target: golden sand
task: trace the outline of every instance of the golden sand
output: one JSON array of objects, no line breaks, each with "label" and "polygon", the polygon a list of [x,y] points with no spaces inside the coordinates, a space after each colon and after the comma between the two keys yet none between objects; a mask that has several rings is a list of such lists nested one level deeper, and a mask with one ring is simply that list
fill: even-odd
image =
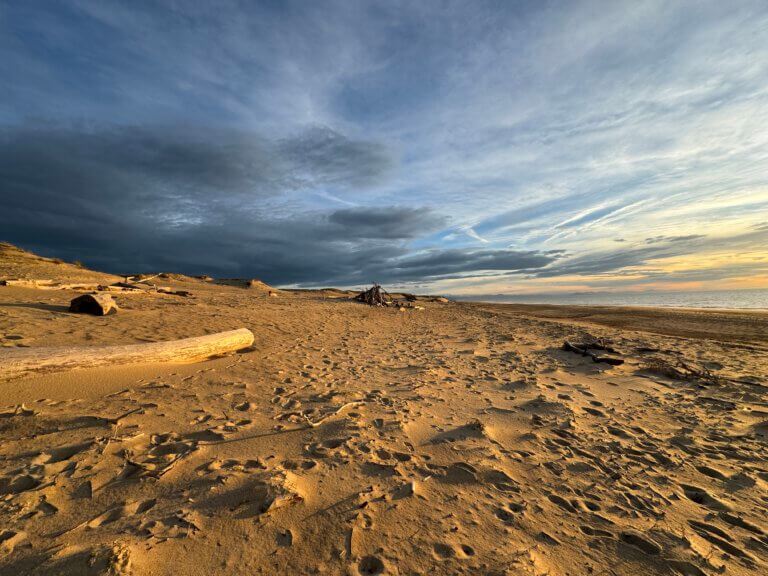
[{"label": "golden sand", "polygon": [[[102,318],[68,313],[67,304],[78,292],[0,286],[0,344],[5,347],[122,344],[178,339],[245,327],[255,333],[254,347],[225,357],[187,365],[137,365],[36,375],[0,383],[0,574],[252,575],[257,574],[542,574],[554,575],[722,574],[768,574],[768,314],[754,313],[465,304],[419,301],[424,310],[379,309],[352,302],[344,292],[279,291],[175,276],[161,281],[192,293],[188,298],[164,294],[115,294],[120,313]],[[6,250],[0,276],[107,282],[120,279]],[[580,341],[591,336],[609,339],[627,362],[615,368],[560,349],[564,340]],[[662,369],[683,362],[699,375],[682,379]]]}]

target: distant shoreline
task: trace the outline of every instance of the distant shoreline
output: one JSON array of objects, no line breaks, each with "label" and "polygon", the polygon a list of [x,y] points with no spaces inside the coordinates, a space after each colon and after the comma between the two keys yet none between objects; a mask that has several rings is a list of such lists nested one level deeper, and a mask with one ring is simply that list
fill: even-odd
[{"label": "distant shoreline", "polygon": [[706,312],[740,312],[749,313],[768,314],[768,305],[765,307],[709,307],[679,306],[659,304],[583,304],[539,302],[497,301],[474,299],[471,300],[453,297],[448,297],[452,300],[460,303],[473,304],[496,305],[502,306],[506,305],[523,306],[535,308],[542,307],[548,307],[568,309],[573,308],[586,308],[591,309],[596,308],[619,309],[623,310],[640,309],[668,311],[672,310]]},{"label": "distant shoreline", "polygon": [[614,328],[644,332],[676,337],[736,343],[768,344],[768,310],[754,309],[707,309],[637,306],[605,306],[505,303],[495,302],[491,303],[458,301],[463,305],[473,309],[504,315],[526,316],[545,321],[565,322],[583,325],[600,325]]},{"label": "distant shoreline", "polygon": [[768,310],[768,289],[745,289],[735,290],[684,292],[591,292],[554,294],[484,295],[450,296],[454,300],[461,301],[503,304],[555,305],[564,306],[599,306],[680,309],[703,310]]}]

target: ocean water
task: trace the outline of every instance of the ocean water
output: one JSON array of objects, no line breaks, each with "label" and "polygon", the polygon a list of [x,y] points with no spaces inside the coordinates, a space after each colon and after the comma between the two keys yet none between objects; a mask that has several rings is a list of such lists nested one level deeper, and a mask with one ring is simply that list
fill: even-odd
[{"label": "ocean water", "polygon": [[457,296],[457,300],[504,303],[582,305],[642,306],[651,307],[710,308],[729,309],[768,309],[768,289],[747,289],[743,290],[686,292],[613,292],[511,295]]}]

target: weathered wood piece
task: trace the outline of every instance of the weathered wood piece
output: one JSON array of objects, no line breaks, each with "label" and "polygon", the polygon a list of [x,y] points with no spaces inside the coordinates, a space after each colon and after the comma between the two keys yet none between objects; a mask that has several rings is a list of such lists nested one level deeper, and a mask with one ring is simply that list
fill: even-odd
[{"label": "weathered wood piece", "polygon": [[[563,345],[563,350],[580,354],[583,356],[591,357],[594,362],[599,363],[604,363],[615,366],[624,364],[624,359],[608,356],[601,356],[590,351],[592,346],[588,344],[577,345],[566,340]],[[597,344],[597,349],[609,350],[613,352],[613,349],[601,344]]]},{"label": "weathered wood piece", "polygon": [[0,281],[0,285],[16,287],[39,288],[45,288],[54,286],[55,282],[51,280],[23,279],[5,279]]},{"label": "weathered wood piece", "polygon": [[32,373],[62,371],[81,368],[88,368],[112,365],[163,363],[190,363],[243,349],[251,345],[255,339],[253,333],[245,328],[203,336],[164,342],[108,346],[47,348],[20,348],[0,350],[0,379],[9,379]]},{"label": "weathered wood piece", "polygon": [[121,290],[126,290],[142,292],[146,292],[150,290],[152,286],[144,285],[138,286],[136,282],[120,282],[116,282],[106,287],[107,289],[114,288],[118,288]]},{"label": "weathered wood piece", "polygon": [[77,313],[83,313],[101,316],[116,312],[120,309],[110,295],[101,293],[103,294],[84,294],[73,299],[70,304],[69,311]]},{"label": "weathered wood piece", "polygon": [[166,294],[187,297],[191,296],[191,292],[186,290],[175,290],[169,287],[158,287],[157,292],[161,294]]}]

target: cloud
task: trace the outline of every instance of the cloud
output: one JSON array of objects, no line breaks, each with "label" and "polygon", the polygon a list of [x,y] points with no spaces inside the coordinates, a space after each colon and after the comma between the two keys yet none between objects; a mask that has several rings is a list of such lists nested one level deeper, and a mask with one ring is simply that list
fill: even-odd
[{"label": "cloud", "polygon": [[689,235],[673,236],[667,236],[661,235],[653,237],[646,238],[645,241],[646,244],[655,244],[663,242],[665,243],[682,242],[703,238],[707,235],[694,234]]},{"label": "cloud", "polygon": [[570,206],[575,206],[584,200],[577,198],[572,198],[568,199],[558,198],[558,199],[542,202],[519,208],[514,208],[508,211],[496,214],[482,221],[474,226],[474,230],[480,234],[491,232],[523,224],[528,225],[536,220],[549,217],[551,215],[561,213],[568,210]]},{"label": "cloud", "polygon": [[553,10],[546,3],[376,2],[223,2],[125,3],[107,0],[74,0],[52,7],[40,2],[16,2],[0,8],[0,201],[0,235],[52,255],[83,260],[113,270],[153,268],[261,276],[274,282],[339,283],[375,278],[431,283],[467,276],[484,283],[489,270],[499,276],[552,278],[571,274],[620,275],[665,255],[706,258],[717,242],[733,251],[759,248],[768,198],[768,91],[768,45],[763,41],[768,15],[764,1],[700,2],[695,9],[669,2],[609,3],[575,0]]},{"label": "cloud", "polygon": [[277,142],[271,141],[255,133],[233,130],[189,128],[166,126],[141,127],[121,126],[86,129],[60,128],[43,126],[7,127],[0,131],[1,160],[12,181],[38,177],[37,168],[53,168],[64,177],[75,178],[74,173],[96,178],[113,176],[148,183],[159,194],[167,194],[167,186],[173,184],[183,194],[275,194],[298,185],[297,180],[303,185],[338,185],[361,187],[384,177],[392,165],[383,144],[369,141],[351,141],[339,133],[320,127],[311,127],[296,137]]},{"label": "cloud", "polygon": [[527,271],[545,266],[556,259],[558,254],[501,250],[433,250],[417,255],[410,254],[406,242],[447,226],[448,218],[424,207],[390,206],[359,206],[329,211],[280,212],[268,206],[277,197],[322,185],[359,186],[383,176],[390,167],[381,146],[349,141],[336,132],[310,130],[307,135],[276,143],[252,134],[229,131],[207,131],[204,139],[197,133],[159,128],[67,129],[44,127],[3,130],[0,134],[0,195],[8,201],[0,217],[0,226],[9,238],[47,253],[84,260],[89,264],[116,272],[144,269],[255,276],[280,284],[364,283],[373,278],[394,283],[467,274],[483,270]]},{"label": "cloud", "polygon": [[650,248],[631,248],[620,250],[613,250],[597,251],[564,260],[558,264],[537,272],[536,276],[541,278],[576,275],[597,275],[616,272],[628,267],[643,264],[651,259],[678,254],[680,254],[666,246]]},{"label": "cloud", "polygon": [[365,238],[400,239],[414,238],[432,231],[446,224],[448,218],[435,214],[430,208],[386,207],[358,207],[347,209],[338,210],[329,215],[328,221],[332,224],[338,226],[341,237],[350,239]]},{"label": "cloud", "polygon": [[[534,275],[540,278],[555,278],[559,276],[580,275],[584,276],[617,275],[625,274],[629,276],[647,275],[656,277],[681,278],[686,274],[694,274],[688,271],[672,271],[648,265],[655,260],[678,257],[693,257],[714,252],[730,251],[736,254],[742,251],[757,250],[768,240],[768,228],[764,230],[757,229],[727,236],[711,237],[706,235],[664,236],[646,238],[641,245],[623,246],[617,249],[600,250],[563,258],[553,265],[538,271]],[[724,265],[716,262],[709,266],[698,266],[695,275],[700,279],[708,275],[713,279],[726,278],[731,271],[738,269],[742,275],[745,267],[751,266],[745,263]],[[762,264],[756,263],[750,264],[756,269]],[[688,264],[695,264],[695,259]]]},{"label": "cloud", "polygon": [[394,279],[401,280],[432,279],[468,276],[475,272],[486,271],[503,271],[507,273],[526,273],[542,269],[558,259],[559,254],[534,251],[504,250],[470,250],[453,249],[449,250],[431,250],[425,254],[407,257],[392,263],[394,267],[388,275]]},{"label": "cloud", "polygon": [[[7,239],[50,253],[79,259],[110,270],[157,268],[205,271],[206,267],[223,274],[261,274],[276,282],[311,281],[326,265],[308,266],[306,261],[296,262],[296,253],[319,262],[328,259],[353,263],[360,256],[348,247],[350,242],[378,243],[384,246],[363,246],[360,250],[399,255],[398,243],[441,225],[446,219],[425,208],[390,207],[360,208],[332,211],[285,211],[285,200],[318,187],[352,187],[361,192],[365,184],[384,177],[390,168],[385,149],[380,144],[348,140],[339,133],[311,128],[306,136],[275,142],[255,134],[229,130],[194,131],[161,127],[64,128],[44,126],[6,128],[0,131],[0,194],[4,208],[0,213],[0,228]],[[341,263],[335,273],[347,277],[353,273]],[[255,264],[252,254],[263,254],[264,264]],[[333,280],[333,273],[321,277]]]},{"label": "cloud", "polygon": [[[359,191],[368,182],[384,178],[389,167],[382,145],[373,142],[351,141],[336,132],[319,141],[313,136],[275,142],[253,133],[231,130],[198,130],[168,127],[117,127],[82,129],[43,126],[5,127],[0,130],[0,169],[3,175],[0,192],[7,208],[6,217],[13,211],[23,215],[32,207],[39,215],[36,221],[61,219],[54,227],[68,227],[69,220],[89,217],[97,222],[109,220],[154,222],[158,225],[177,225],[224,222],[228,210],[255,214],[263,211],[265,203],[283,198],[298,190],[307,191],[316,188],[355,186]],[[311,162],[298,161],[303,155],[312,158]]]},{"label": "cloud", "polygon": [[558,228],[573,228],[597,221],[624,208],[626,206],[606,206],[590,209],[555,226]]},{"label": "cloud", "polygon": [[340,185],[346,187],[367,188],[382,181],[383,176],[389,173],[393,165],[391,154],[383,144],[367,141],[353,141],[326,127],[312,127],[297,136],[283,140],[279,146],[278,151],[291,165],[295,176],[311,185]]}]

